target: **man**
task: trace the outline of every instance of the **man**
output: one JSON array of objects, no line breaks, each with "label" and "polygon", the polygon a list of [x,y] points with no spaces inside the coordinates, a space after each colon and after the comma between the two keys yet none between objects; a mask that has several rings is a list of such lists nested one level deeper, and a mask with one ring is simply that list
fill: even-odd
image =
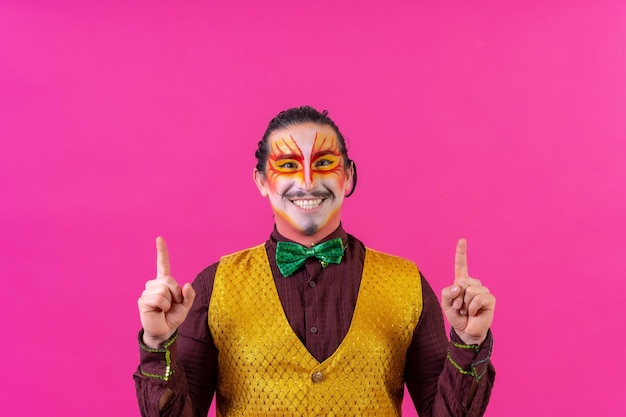
[{"label": "man", "polygon": [[225,257],[200,273],[192,285],[179,286],[171,276],[164,239],[157,238],[157,278],[149,282],[138,302],[143,329],[140,333],[140,365],[134,376],[140,409],[144,416],[205,416],[215,393],[218,415],[229,416],[351,416],[377,416],[400,415],[405,383],[420,416],[482,416],[496,375],[490,361],[492,341],[490,330],[496,300],[478,280],[468,277],[465,240],[459,240],[456,251],[454,284],[442,291],[442,307],[452,328],[450,342],[446,337],[439,301],[413,262],[368,249],[359,240],[345,232],[340,224],[343,199],[354,191],[357,176],[354,162],[349,159],[342,134],[327,115],[307,106],[286,110],[271,121],[256,151],[258,163],[252,175],[261,195],[269,199],[275,218],[275,228],[267,243]]}]

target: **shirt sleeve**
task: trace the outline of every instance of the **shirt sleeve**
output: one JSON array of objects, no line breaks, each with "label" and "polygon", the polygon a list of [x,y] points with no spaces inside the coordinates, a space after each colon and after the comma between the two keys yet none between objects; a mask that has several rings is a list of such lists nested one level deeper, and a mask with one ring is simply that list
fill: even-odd
[{"label": "shirt sleeve", "polygon": [[[139,409],[143,417],[198,417],[207,415],[215,390],[217,379],[217,351],[208,327],[208,310],[217,264],[214,264],[200,273],[193,283],[196,293],[196,297],[185,321],[174,335],[158,349],[150,349],[141,343],[142,332],[140,332],[140,364],[133,376],[135,383]],[[159,412],[158,407],[159,400],[168,389],[174,394],[172,398]]]},{"label": "shirt sleeve", "polygon": [[414,332],[413,339],[408,351],[405,372],[405,381],[419,417],[447,416],[456,417],[478,417],[483,415],[489,400],[495,377],[495,371],[490,361],[493,339],[490,331],[482,345],[465,345],[452,330],[450,340],[446,337],[443,316],[438,299],[429,284],[422,275],[422,291],[423,307],[419,323]]}]

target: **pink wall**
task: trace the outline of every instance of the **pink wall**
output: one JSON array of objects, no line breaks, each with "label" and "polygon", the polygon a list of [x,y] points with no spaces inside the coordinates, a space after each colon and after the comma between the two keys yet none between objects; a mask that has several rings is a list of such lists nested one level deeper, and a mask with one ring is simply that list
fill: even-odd
[{"label": "pink wall", "polygon": [[138,357],[135,339],[139,324],[135,301],[154,272],[154,237],[160,233],[168,239],[175,276],[185,282],[221,255],[264,241],[272,226],[271,210],[251,181],[255,147],[269,119],[282,108],[308,103],[329,110],[343,130],[359,168],[359,187],[344,209],[344,226],[369,246],[416,260],[437,291],[452,282],[454,240],[468,237],[470,274],[480,279],[497,295],[494,362],[499,374],[487,416],[624,416],[623,383],[626,203],[626,4],[621,1],[486,2],[446,1],[273,2],[235,1],[157,2],[9,1],[0,1],[0,258],[3,269],[2,416],[137,416],[132,376]]}]

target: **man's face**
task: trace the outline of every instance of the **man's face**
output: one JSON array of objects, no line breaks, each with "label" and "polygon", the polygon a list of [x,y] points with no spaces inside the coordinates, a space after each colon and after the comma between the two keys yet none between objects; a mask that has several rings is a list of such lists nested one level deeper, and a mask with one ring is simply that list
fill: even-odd
[{"label": "man's face", "polygon": [[284,236],[297,241],[302,239],[314,242],[328,235],[338,227],[340,222],[340,211],[345,194],[351,187],[351,170],[345,167],[335,132],[331,127],[312,123],[304,123],[290,126],[272,133],[269,139],[270,150],[265,175],[255,170],[254,175],[256,183],[262,195],[268,197],[272,206],[278,231]]}]

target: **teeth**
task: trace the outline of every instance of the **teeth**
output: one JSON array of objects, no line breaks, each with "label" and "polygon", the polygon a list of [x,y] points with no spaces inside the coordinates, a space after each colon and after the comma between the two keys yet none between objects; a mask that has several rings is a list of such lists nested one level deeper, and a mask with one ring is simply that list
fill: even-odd
[{"label": "teeth", "polygon": [[313,209],[320,205],[322,201],[322,199],[315,199],[311,200],[292,200],[293,203],[297,206],[302,209],[308,210]]}]

